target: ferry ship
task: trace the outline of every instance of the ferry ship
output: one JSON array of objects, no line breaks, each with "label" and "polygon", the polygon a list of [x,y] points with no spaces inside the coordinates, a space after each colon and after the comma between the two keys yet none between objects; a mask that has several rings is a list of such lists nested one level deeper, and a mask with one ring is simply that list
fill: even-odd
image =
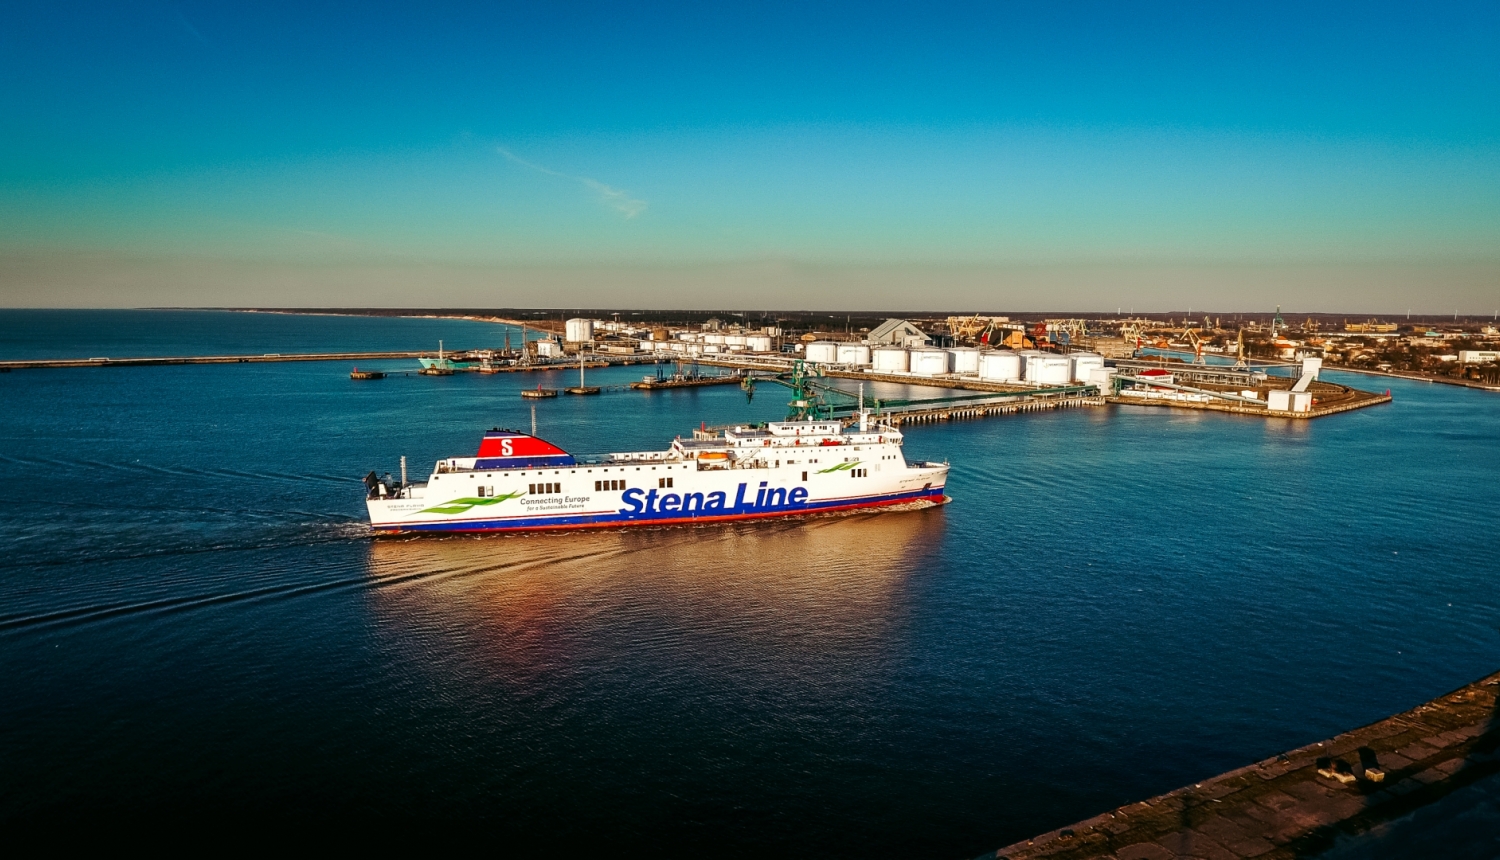
[{"label": "ferry ship", "polygon": [[485,433],[475,456],[440,459],[426,482],[408,483],[370,473],[365,479],[371,528],[376,535],[434,532],[496,532],[667,525],[758,519],[906,505],[926,506],[943,503],[948,464],[907,460],[902,453],[902,434],[896,427],[871,422],[867,410],[860,410],[858,425],[846,428],[840,420],[802,419],[694,433],[694,439],[676,438],[666,450],[575,456],[536,436],[498,428]]}]

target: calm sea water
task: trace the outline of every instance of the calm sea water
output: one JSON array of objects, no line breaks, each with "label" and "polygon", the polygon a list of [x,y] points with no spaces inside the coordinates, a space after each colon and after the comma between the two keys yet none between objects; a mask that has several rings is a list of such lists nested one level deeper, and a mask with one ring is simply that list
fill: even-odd
[{"label": "calm sea water", "polygon": [[[1495,670],[1500,663],[1500,397],[1456,388],[1391,380],[1395,404],[1305,423],[1126,407],[1064,411],[909,428],[910,456],[951,460],[950,504],[938,509],[778,523],[584,534],[374,541],[364,537],[361,475],[472,451],[483,428],[532,422],[520,388],[572,375],[408,376],[353,383],[343,365],[310,362],[0,373],[0,457],[10,490],[0,500],[0,819],[9,827],[331,826],[439,826],[531,852],[963,858],[1391,714]],[[501,327],[469,322],[159,312],[0,312],[0,357],[392,349],[499,344]],[[721,388],[544,401],[535,410],[540,434],[578,452],[656,447],[700,424],[779,418],[782,390]],[[593,383],[625,382],[647,371],[636,367],[591,374]]]}]

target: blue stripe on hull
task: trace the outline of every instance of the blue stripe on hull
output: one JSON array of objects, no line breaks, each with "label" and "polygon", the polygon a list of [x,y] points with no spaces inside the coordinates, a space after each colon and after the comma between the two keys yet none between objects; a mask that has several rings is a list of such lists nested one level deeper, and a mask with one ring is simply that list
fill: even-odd
[{"label": "blue stripe on hull", "polygon": [[526,531],[599,527],[649,526],[716,522],[798,515],[890,505],[923,500],[940,501],[944,499],[942,487],[900,493],[760,508],[749,505],[723,513],[681,517],[657,513],[647,514],[612,513],[447,522],[435,522],[373,527],[376,533],[387,534],[422,532],[440,533]]}]

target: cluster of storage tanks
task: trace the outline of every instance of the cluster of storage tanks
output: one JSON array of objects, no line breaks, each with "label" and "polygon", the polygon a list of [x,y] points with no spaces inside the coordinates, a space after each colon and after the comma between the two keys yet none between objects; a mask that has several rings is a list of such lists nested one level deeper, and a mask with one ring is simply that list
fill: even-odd
[{"label": "cluster of storage tanks", "polygon": [[647,351],[682,353],[693,355],[749,352],[750,353],[767,353],[773,351],[773,339],[770,335],[754,334],[747,335],[725,334],[710,334],[698,335],[694,333],[693,339],[677,339],[661,341],[640,341],[640,347]]},{"label": "cluster of storage tanks", "polygon": [[597,333],[602,332],[639,336],[639,349],[649,352],[678,353],[693,355],[724,353],[769,353],[775,350],[775,339],[769,332],[740,334],[708,332],[678,332],[672,335],[664,328],[649,330],[618,323],[577,318],[565,320],[564,340],[570,343],[585,343],[593,341]]},{"label": "cluster of storage tanks", "polygon": [[1060,385],[1097,382],[1098,372],[1106,369],[1103,357],[1095,353],[1077,352],[1064,355],[1033,350],[1013,351],[990,351],[969,347],[945,348],[912,348],[829,342],[814,342],[806,345],[805,358],[810,362],[867,367],[874,372],[934,377],[946,375],[972,376],[984,381]]}]

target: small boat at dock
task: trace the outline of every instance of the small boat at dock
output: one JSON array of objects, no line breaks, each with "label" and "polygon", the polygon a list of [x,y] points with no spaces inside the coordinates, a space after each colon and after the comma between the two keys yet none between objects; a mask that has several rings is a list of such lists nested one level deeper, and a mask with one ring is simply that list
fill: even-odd
[{"label": "small boat at dock", "polygon": [[356,366],[350,374],[350,378],[354,380],[369,380],[382,379],[386,377],[385,372],[375,371],[360,371]]}]

